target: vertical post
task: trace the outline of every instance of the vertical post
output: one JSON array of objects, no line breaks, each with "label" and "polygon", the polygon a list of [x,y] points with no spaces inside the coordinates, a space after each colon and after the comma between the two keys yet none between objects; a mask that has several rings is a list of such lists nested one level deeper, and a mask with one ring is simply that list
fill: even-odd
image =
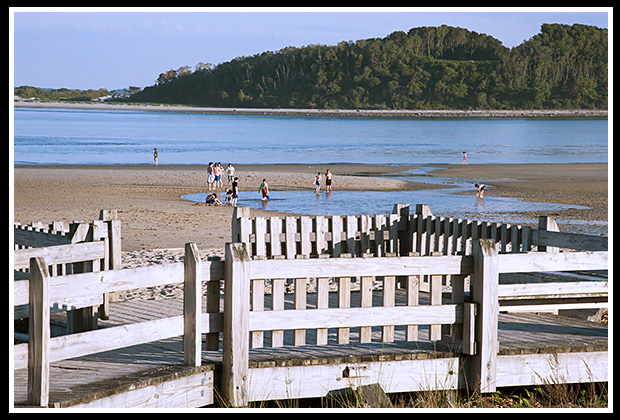
[{"label": "vertical post", "polygon": [[[107,224],[108,229],[107,246],[108,244],[107,257],[107,265],[106,270],[122,269],[121,222],[118,218],[117,214],[117,210],[101,210],[100,213],[99,219]],[[111,300],[114,300],[116,292],[104,294],[103,303],[99,309],[99,316],[103,319],[109,319],[109,304]]]},{"label": "vertical post", "polygon": [[28,358],[28,405],[47,406],[49,402],[49,353],[50,331],[50,311],[49,278],[46,264],[43,258],[38,257],[30,259],[29,297]]},{"label": "vertical post", "polygon": [[392,213],[399,215],[398,227],[398,231],[399,249],[398,251],[400,256],[406,256],[413,251],[412,246],[412,232],[410,231],[409,220],[409,215],[410,211],[409,204],[395,204],[393,208]]},{"label": "vertical post", "polygon": [[[553,217],[547,216],[539,216],[538,229],[545,231],[554,231],[559,232],[559,228],[556,221]],[[558,253],[560,248],[555,247],[551,247],[538,245],[538,251],[550,253]]]},{"label": "vertical post", "polygon": [[[250,207],[234,207],[232,214],[231,226],[232,238],[232,242],[247,242],[240,236],[242,235],[241,228],[241,218],[250,218]],[[246,235],[249,236],[249,232],[245,232]]]},{"label": "vertical post", "polygon": [[[67,311],[67,331],[70,333],[76,333],[94,330],[97,328],[97,315],[95,311],[96,307],[84,307]],[[84,222],[75,222],[70,225],[71,243],[92,242],[94,234],[95,226]],[[92,262],[85,261],[73,263],[72,271],[74,274],[94,271]]]},{"label": "vertical post", "polygon": [[185,243],[184,272],[184,298],[183,302],[184,310],[184,333],[183,338],[184,362],[186,366],[201,366],[201,351],[202,347],[201,334],[202,290],[201,267],[201,262],[199,252],[195,243]]},{"label": "vertical post", "polygon": [[[325,309],[329,307],[329,278],[317,278],[317,309]],[[326,345],[328,342],[328,329],[326,328],[322,329],[320,328],[316,330],[316,345]]]},{"label": "vertical post", "polygon": [[491,239],[479,239],[473,242],[472,256],[474,260],[473,271],[471,279],[471,294],[473,303],[477,304],[478,313],[475,324],[475,339],[477,352],[471,359],[469,384],[473,385],[474,389],[482,393],[495,391],[496,387],[497,356],[498,350],[498,315],[499,311],[498,292],[499,275],[498,260],[498,251],[496,243]]},{"label": "vertical post", "polygon": [[221,387],[224,400],[232,406],[247,406],[248,400],[249,324],[250,294],[249,257],[245,243],[226,243],[225,248],[225,289],[224,314],[222,381]]},{"label": "vertical post", "polygon": [[[415,243],[412,245],[416,247],[414,251],[423,256],[428,254],[428,243],[431,235],[429,222],[431,221],[432,215],[429,204],[417,204],[416,207],[417,225],[415,231]],[[419,290],[421,291],[430,292],[430,276],[425,275],[420,277],[418,284]]]}]

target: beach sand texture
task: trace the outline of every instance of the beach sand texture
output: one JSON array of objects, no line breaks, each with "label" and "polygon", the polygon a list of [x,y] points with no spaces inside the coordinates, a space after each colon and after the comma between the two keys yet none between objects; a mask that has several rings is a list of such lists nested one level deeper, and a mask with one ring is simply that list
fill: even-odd
[{"label": "beach sand texture", "polygon": [[[161,166],[39,166],[14,168],[13,219],[20,223],[85,220],[97,219],[100,209],[117,209],[122,225],[122,244],[124,251],[165,248],[182,248],[186,242],[196,242],[199,248],[221,248],[230,240],[232,207],[211,206],[182,199],[183,194],[206,192],[206,166]],[[480,181],[493,187],[487,194],[520,198],[524,200],[554,202],[585,205],[592,209],[557,212],[556,217],[576,218],[584,220],[607,220],[608,194],[607,163],[590,164],[526,165],[449,165],[434,171],[430,175],[455,177],[474,182]],[[335,174],[334,190],[393,190],[430,188],[430,184],[408,182],[387,177],[372,176],[394,172],[394,167],[359,165],[266,165],[262,166],[237,166],[241,191],[256,191],[262,179],[267,178],[272,190],[312,189],[313,174],[328,168]],[[275,213],[252,209],[254,215],[270,215]],[[358,177],[346,174],[365,174]]]}]

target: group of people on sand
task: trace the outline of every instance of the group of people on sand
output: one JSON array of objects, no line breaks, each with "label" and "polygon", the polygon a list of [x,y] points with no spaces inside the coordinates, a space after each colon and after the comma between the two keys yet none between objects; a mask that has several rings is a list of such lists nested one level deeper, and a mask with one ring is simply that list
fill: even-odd
[{"label": "group of people on sand", "polygon": [[[229,205],[236,206],[239,192],[239,179],[235,175],[235,168],[230,162],[225,170],[224,170],[220,162],[209,162],[207,173],[207,181],[209,192],[205,200],[206,204],[225,205]],[[225,200],[223,204],[218,198],[217,193],[211,191],[215,191],[223,188],[223,178],[226,174],[228,181],[228,187],[226,190]]]},{"label": "group of people on sand", "polygon": [[[332,185],[333,175],[328,168],[325,173],[325,178],[326,192],[332,192]],[[320,193],[321,181],[321,174],[322,173],[318,172],[315,178],[314,183],[316,193]]]},{"label": "group of people on sand", "polygon": [[235,168],[230,162],[225,170],[220,162],[209,162],[207,173],[207,182],[209,191],[218,189],[223,187],[223,179],[226,174],[229,186],[233,182],[235,175]]}]

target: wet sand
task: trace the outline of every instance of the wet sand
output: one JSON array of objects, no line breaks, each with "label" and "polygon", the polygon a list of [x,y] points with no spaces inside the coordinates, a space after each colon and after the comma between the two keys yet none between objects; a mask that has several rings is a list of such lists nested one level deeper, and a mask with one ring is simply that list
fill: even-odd
[{"label": "wet sand", "polygon": [[[578,163],[576,164],[486,164],[446,165],[442,168],[431,172],[431,176],[454,177],[472,183],[482,183],[486,185],[485,196],[496,196],[518,198],[526,201],[574,204],[589,207],[588,209],[572,209],[543,213],[521,213],[525,216],[534,217],[547,215],[570,220],[607,221],[611,190],[609,186],[610,176],[607,163]],[[471,194],[476,194],[473,186]]]},{"label": "wet sand", "polygon": [[[97,220],[100,209],[117,209],[122,225],[122,251],[135,251],[168,248],[182,248],[186,242],[196,242],[199,248],[222,248],[230,239],[232,208],[207,205],[182,199],[183,194],[206,192],[206,167],[190,165],[152,166],[19,166],[14,168],[13,181],[13,220],[20,223],[85,220]],[[367,165],[286,165],[236,166],[241,191],[256,191],[262,179],[266,177],[272,190],[286,190],[313,189],[312,182],[315,174],[329,168],[334,174],[334,190],[393,190],[430,188],[433,176],[447,176],[488,185],[487,195],[514,197],[526,200],[578,204],[592,207],[586,210],[568,210],[554,216],[586,220],[608,220],[608,165],[604,163],[591,164],[523,165],[445,165],[430,173],[429,184],[406,182],[381,175],[411,168]],[[274,212],[252,209],[254,215],[268,215]]]}]

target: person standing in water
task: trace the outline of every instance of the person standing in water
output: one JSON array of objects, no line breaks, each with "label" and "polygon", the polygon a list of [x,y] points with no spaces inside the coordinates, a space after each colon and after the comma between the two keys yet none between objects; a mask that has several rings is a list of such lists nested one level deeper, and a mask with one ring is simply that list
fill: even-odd
[{"label": "person standing in water", "polygon": [[462,164],[466,164],[467,156],[466,157],[466,153],[464,150],[462,154],[463,154]]},{"label": "person standing in water", "polygon": [[155,166],[158,166],[158,151],[156,147],[153,154],[154,158]]},{"label": "person standing in water", "polygon": [[329,169],[328,168],[325,174],[326,184],[326,192],[331,192],[332,190],[332,182],[333,176]]},{"label": "person standing in water", "polygon": [[315,189],[316,193],[318,193],[320,192],[321,176],[320,172],[318,172],[315,178],[314,185],[315,183]]},{"label": "person standing in water", "polygon": [[259,187],[259,192],[262,196],[263,201],[264,200],[268,200],[269,198],[269,194],[268,185],[265,178],[263,180],[260,186]]}]

